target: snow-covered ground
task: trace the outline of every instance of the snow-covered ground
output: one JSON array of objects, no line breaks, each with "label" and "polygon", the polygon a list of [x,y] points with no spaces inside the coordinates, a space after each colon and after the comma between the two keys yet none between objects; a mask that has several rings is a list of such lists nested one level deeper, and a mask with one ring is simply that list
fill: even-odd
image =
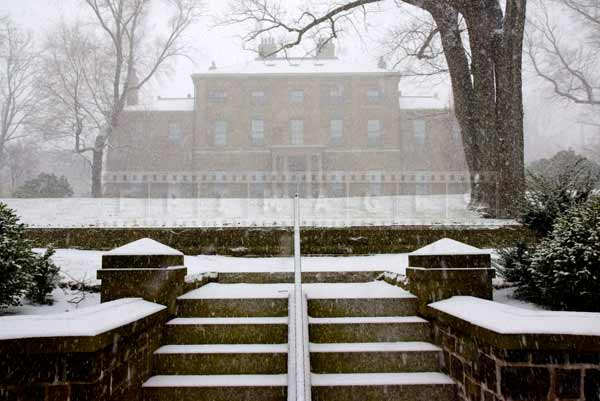
[{"label": "snow-covered ground", "polygon": [[[15,210],[23,222],[33,227],[222,227],[227,226],[258,227],[291,226],[293,222],[293,199],[142,199],[120,198],[66,198],[62,199],[0,199],[4,203]],[[302,226],[412,225],[458,225],[492,227],[516,223],[512,220],[483,219],[475,212],[467,209],[469,195],[407,195],[403,196],[300,199]]]},{"label": "snow-covered ground", "polygon": [[[188,269],[188,275],[197,275],[210,272],[242,272],[246,271],[263,272],[293,271],[293,257],[255,258],[244,258],[224,256],[204,255],[198,256],[185,256],[185,263]],[[388,271],[403,275],[408,264],[408,254],[382,254],[378,255],[342,257],[302,257],[302,267],[304,271]],[[62,283],[84,282],[89,286],[101,284],[96,278],[96,270],[101,268],[102,251],[88,251],[69,249],[57,249],[53,259],[61,269]],[[55,302],[53,306],[40,306],[26,305],[5,310],[4,314],[43,314],[65,312],[97,304],[100,302],[99,293],[83,292],[66,289],[55,289],[53,295]],[[494,297],[496,301],[531,310],[540,309],[538,306],[517,300],[512,297],[513,289],[509,288],[495,290]],[[84,294],[85,298],[77,303]],[[42,253],[42,248],[35,250]]]}]

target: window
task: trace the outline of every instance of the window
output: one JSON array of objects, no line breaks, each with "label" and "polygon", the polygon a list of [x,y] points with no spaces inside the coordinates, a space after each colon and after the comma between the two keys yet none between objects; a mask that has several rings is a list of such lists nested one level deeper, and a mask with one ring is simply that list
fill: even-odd
[{"label": "window", "polygon": [[330,120],[330,127],[329,138],[331,143],[341,143],[343,139],[343,120],[339,119],[335,119],[337,120]]},{"label": "window", "polygon": [[423,145],[425,144],[426,136],[426,124],[425,120],[414,120],[413,122],[414,136],[414,140],[417,145]]},{"label": "window", "polygon": [[263,145],[264,143],[264,120],[252,120],[251,125],[251,139],[252,145],[259,146]]},{"label": "window", "polygon": [[367,90],[367,99],[369,103],[379,103],[381,99],[382,95],[380,90],[377,88],[371,88]]},{"label": "window", "polygon": [[210,91],[209,92],[209,100],[213,102],[223,102],[225,101],[227,97],[227,93],[223,90],[212,90]]},{"label": "window", "polygon": [[453,123],[452,126],[452,134],[451,132],[452,137],[452,141],[455,143],[459,143],[461,138],[461,129],[459,124],[457,123]]},{"label": "window", "polygon": [[251,95],[252,99],[252,103],[255,105],[264,105],[266,101],[265,91],[261,90],[254,90],[256,91],[252,91]]},{"label": "window", "polygon": [[368,120],[367,126],[368,142],[368,146],[376,146],[381,145],[382,141],[381,124],[380,120]]},{"label": "window", "polygon": [[180,123],[176,122],[170,122],[168,126],[168,137],[170,142],[178,143],[181,142],[184,136],[183,130]]},{"label": "window", "polygon": [[216,146],[225,146],[227,143],[227,121],[218,120],[220,121],[215,121],[213,126],[214,144]]},{"label": "window", "polygon": [[303,120],[291,120],[290,122],[291,144],[294,145],[302,145],[303,143]]},{"label": "window", "polygon": [[289,94],[289,100],[291,104],[302,104],[304,99],[304,92],[301,90],[291,90]]},{"label": "window", "polygon": [[343,91],[341,86],[337,85],[334,85],[330,87],[329,92],[329,98],[331,103],[336,104],[342,103],[343,95]]}]

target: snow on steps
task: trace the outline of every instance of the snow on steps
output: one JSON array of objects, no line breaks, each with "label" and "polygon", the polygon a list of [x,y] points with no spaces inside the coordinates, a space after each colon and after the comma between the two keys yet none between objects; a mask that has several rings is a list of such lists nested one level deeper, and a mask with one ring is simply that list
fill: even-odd
[{"label": "snow on steps", "polygon": [[270,374],[282,374],[287,372],[288,344],[195,344],[193,345],[169,345],[159,348],[154,355],[155,370],[163,375],[170,375],[174,374],[183,375],[216,375],[251,374],[255,375]]},{"label": "snow on steps", "polygon": [[246,318],[237,318],[177,318],[168,322],[165,328],[165,342],[169,344],[262,344],[278,344],[287,342],[288,334],[288,317]]},{"label": "snow on steps", "polygon": [[361,317],[309,318],[309,330],[311,342],[320,343],[330,343],[334,342],[347,343],[413,341],[426,341],[430,339],[429,323],[424,319],[414,316],[405,316],[393,317],[387,316],[385,317]]},{"label": "snow on steps", "polygon": [[288,315],[288,309],[289,286],[273,284],[228,284],[210,283],[200,288],[189,292],[177,298],[177,315],[183,317],[279,317]]},{"label": "snow on steps", "polygon": [[314,387],[357,386],[382,386],[405,385],[419,385],[454,384],[451,378],[444,374],[435,372],[418,372],[414,373],[393,373],[371,374],[311,374],[311,382]]},{"label": "snow on steps", "polygon": [[309,297],[309,327],[312,401],[455,401],[455,385],[449,377],[441,373],[441,348],[427,342],[430,338],[429,322],[416,316],[416,297],[384,282],[365,284],[353,291],[341,291],[344,285],[338,285],[338,292],[342,292],[345,296],[335,297],[335,292],[322,294],[324,298]]},{"label": "snow on steps", "polygon": [[275,375],[161,375],[152,377],[143,385],[144,401],[249,401],[253,400],[260,401],[287,401],[287,389],[288,381],[287,374],[279,374]]},{"label": "snow on steps", "polygon": [[420,372],[416,373],[383,373],[361,374],[311,374],[312,394],[312,401],[362,401],[366,400],[373,401],[454,401],[456,391],[454,382],[448,376],[435,372]]},{"label": "snow on steps", "polygon": [[346,343],[310,344],[311,369],[313,373],[374,373],[419,372],[440,371],[440,365],[441,349],[429,343],[423,342],[383,342],[379,343]]}]

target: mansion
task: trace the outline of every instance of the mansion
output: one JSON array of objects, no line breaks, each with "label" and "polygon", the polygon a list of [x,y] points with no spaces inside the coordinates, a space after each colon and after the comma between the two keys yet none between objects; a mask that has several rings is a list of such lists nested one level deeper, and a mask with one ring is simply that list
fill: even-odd
[{"label": "mansion", "polygon": [[[465,161],[459,128],[449,107],[435,97],[402,96],[399,90],[400,74],[386,69],[384,64],[369,66],[346,63],[336,57],[333,43],[328,43],[313,58],[287,58],[261,57],[237,68],[222,68],[214,64],[205,72],[193,74],[194,95],[177,99],[160,98],[150,105],[139,104],[136,92],[131,92],[119,128],[110,140],[103,183],[105,196],[190,198],[223,197],[240,198],[304,196],[313,197],[446,193],[465,193],[468,189]],[[269,48],[263,48],[263,54],[270,54]],[[267,42],[262,47],[274,45]]]}]

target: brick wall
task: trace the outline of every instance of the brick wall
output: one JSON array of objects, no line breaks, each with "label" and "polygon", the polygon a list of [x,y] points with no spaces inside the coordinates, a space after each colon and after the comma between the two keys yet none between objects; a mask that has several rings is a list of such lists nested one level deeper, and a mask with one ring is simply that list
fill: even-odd
[{"label": "brick wall", "polygon": [[[240,256],[289,256],[293,254],[293,231],[287,228],[31,228],[27,230],[27,237],[35,242],[36,247],[45,247],[52,243],[55,248],[72,248],[102,250],[108,250],[142,238],[151,238],[189,255],[198,254],[214,254]],[[512,243],[517,239],[536,240],[532,232],[521,226],[506,226],[499,228],[440,227],[416,226],[324,228],[308,227],[302,229],[302,254],[358,255],[362,254],[410,252],[442,238],[452,238],[480,248],[494,248],[501,244]]]},{"label": "brick wall", "polygon": [[[539,349],[526,348],[522,349],[505,348],[489,344],[488,337],[484,335],[478,336],[433,319],[433,333],[435,342],[443,348],[444,371],[457,382],[460,401],[508,401],[512,400],[551,401],[559,400],[600,401],[600,352],[578,342],[576,338],[564,339],[564,344],[568,344],[572,349],[561,349],[557,346],[544,346],[544,341],[538,342]],[[493,342],[502,342],[502,335],[497,335]]]},{"label": "brick wall", "polygon": [[163,325],[168,313],[165,310],[125,326],[93,337],[58,337],[9,340],[0,341],[0,401],[142,401],[141,384],[150,377],[152,366],[152,353],[160,346]]}]

